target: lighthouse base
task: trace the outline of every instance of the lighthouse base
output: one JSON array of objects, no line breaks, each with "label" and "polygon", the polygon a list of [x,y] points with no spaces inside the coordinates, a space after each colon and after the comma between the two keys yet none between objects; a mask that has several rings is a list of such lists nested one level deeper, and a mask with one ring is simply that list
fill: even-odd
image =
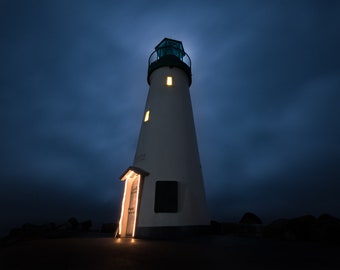
[{"label": "lighthouse base", "polygon": [[197,225],[193,226],[180,226],[158,227],[137,227],[136,230],[135,234],[135,238],[150,239],[177,239],[196,236],[209,234],[210,232],[210,226],[208,225]]}]

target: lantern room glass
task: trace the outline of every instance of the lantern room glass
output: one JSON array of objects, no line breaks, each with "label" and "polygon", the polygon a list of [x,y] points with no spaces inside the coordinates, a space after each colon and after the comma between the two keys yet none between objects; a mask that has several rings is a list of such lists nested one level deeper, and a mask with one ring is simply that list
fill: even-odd
[{"label": "lantern room glass", "polygon": [[183,61],[183,58],[185,54],[184,49],[182,44],[183,43],[178,41],[165,38],[161,43],[157,45],[155,49],[156,49],[158,59],[162,58],[164,56],[169,55],[173,55],[177,57],[181,60]]}]

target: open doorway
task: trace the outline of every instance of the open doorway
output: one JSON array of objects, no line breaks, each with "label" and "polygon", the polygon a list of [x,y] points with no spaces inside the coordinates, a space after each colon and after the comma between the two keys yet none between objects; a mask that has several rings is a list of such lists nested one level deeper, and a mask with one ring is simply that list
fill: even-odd
[{"label": "open doorway", "polygon": [[135,233],[137,219],[138,213],[139,193],[140,189],[141,175],[133,171],[128,171],[125,175],[125,179],[121,179],[126,182],[125,183],[124,193],[122,202],[121,213],[119,224],[119,233],[118,231],[120,237],[134,237]]}]

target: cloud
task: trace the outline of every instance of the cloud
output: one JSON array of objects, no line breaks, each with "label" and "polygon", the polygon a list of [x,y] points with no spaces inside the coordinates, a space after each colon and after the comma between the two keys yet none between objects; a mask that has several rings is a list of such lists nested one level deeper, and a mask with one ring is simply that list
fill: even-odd
[{"label": "cloud", "polygon": [[[155,45],[165,36],[181,40],[192,61],[193,80],[191,94],[208,200],[214,216],[223,218],[236,217],[248,209],[259,211],[268,217],[281,213],[288,215],[310,209],[314,212],[332,210],[338,203],[333,191],[338,189],[337,176],[339,125],[337,120],[340,60],[338,50],[339,4],[309,1],[296,3],[271,2],[267,3],[217,1],[213,4],[194,1],[182,1],[168,2],[163,5],[153,1],[126,2],[88,1],[60,1],[51,3],[36,1],[6,1],[0,10],[0,49],[1,125],[1,187],[7,203],[13,198],[22,203],[13,206],[11,217],[24,215],[26,210],[19,205],[30,205],[30,212],[58,214],[68,204],[74,204],[74,212],[86,214],[86,208],[106,207],[110,213],[122,194],[122,185],[118,179],[121,172],[132,163],[148,89],[146,79],[148,58]],[[49,207],[38,206],[46,200]]]}]

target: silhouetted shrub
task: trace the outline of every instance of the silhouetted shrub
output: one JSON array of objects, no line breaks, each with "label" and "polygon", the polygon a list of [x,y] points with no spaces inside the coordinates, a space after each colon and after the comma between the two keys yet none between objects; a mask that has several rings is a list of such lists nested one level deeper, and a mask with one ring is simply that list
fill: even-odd
[{"label": "silhouetted shrub", "polygon": [[71,229],[74,230],[78,229],[79,223],[77,219],[73,217],[71,217],[68,221],[68,222],[71,226]]}]

